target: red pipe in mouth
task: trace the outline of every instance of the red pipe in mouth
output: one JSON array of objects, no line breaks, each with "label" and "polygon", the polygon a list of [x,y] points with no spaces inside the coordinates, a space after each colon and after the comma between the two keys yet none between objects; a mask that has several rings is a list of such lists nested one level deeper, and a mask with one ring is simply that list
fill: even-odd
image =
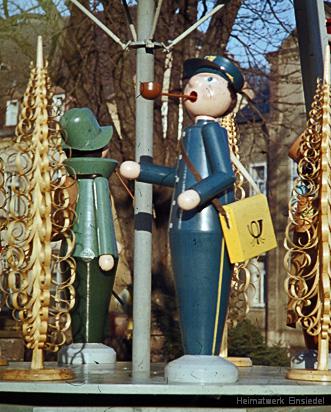
[{"label": "red pipe in mouth", "polygon": [[160,96],[167,96],[172,97],[181,98],[192,101],[193,102],[197,100],[197,94],[196,92],[192,92],[188,95],[175,91],[167,93],[162,93],[162,91],[161,84],[157,82],[142,82],[140,85],[140,90],[141,96],[145,98],[146,99],[151,100],[155,99]]}]

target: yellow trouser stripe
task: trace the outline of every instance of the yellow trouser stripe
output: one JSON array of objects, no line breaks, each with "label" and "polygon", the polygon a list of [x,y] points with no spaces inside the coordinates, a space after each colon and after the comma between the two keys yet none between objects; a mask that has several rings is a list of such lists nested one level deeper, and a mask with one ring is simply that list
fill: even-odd
[{"label": "yellow trouser stripe", "polygon": [[218,325],[220,310],[221,299],[222,283],[223,275],[224,255],[224,247],[225,243],[223,237],[221,245],[220,267],[219,275],[218,290],[217,302],[215,318],[214,331],[213,341],[212,352],[213,356],[215,353],[216,347],[217,333]]}]

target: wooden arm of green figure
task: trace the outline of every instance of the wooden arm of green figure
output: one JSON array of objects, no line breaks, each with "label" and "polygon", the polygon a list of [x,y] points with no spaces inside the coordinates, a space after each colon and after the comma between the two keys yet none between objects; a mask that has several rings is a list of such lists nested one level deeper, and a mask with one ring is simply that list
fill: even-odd
[{"label": "wooden arm of green figure", "polygon": [[99,256],[106,255],[112,255],[116,259],[118,256],[114,225],[112,217],[112,209],[111,205],[108,180],[104,177],[98,177],[94,179],[94,198],[96,214],[97,232]]}]

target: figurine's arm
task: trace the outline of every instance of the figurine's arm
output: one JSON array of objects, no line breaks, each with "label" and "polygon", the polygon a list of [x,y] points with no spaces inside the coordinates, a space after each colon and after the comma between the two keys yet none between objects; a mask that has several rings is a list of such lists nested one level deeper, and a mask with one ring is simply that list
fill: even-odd
[{"label": "figurine's arm", "polygon": [[161,185],[165,186],[174,187],[175,182],[176,168],[167,167],[153,164],[149,162],[143,161],[139,163],[131,161],[127,161],[122,163],[120,170],[121,175],[129,179],[136,179],[141,182]]},{"label": "figurine's arm", "polygon": [[202,128],[202,134],[206,152],[212,174],[194,185],[178,197],[178,202],[179,206],[186,210],[192,209],[207,202],[231,186],[235,182],[235,178],[231,163],[226,130],[220,126],[216,123],[209,123]]},{"label": "figurine's arm", "polygon": [[108,183],[107,179],[103,177],[98,177],[94,179],[94,197],[96,218],[98,246],[99,254],[99,264],[102,270],[108,271],[114,268],[115,260],[118,256],[116,240],[115,235],[115,231],[112,218],[111,206]]}]

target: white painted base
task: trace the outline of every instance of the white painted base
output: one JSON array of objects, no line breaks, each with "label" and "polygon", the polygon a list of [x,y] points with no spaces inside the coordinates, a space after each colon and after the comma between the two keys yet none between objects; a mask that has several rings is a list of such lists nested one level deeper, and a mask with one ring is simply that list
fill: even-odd
[{"label": "white painted base", "polygon": [[168,364],[165,369],[165,377],[168,383],[185,383],[208,384],[212,384],[233,383],[237,381],[239,376],[238,369],[235,365],[223,358],[218,356],[196,355],[185,355],[180,358],[173,361]]},{"label": "white painted base", "polygon": [[59,351],[58,358],[58,364],[72,364],[76,365],[87,364],[114,364],[115,366],[116,360],[116,353],[113,348],[100,343],[73,343],[64,347]]},{"label": "white painted base", "polygon": [[[291,368],[294,369],[317,369],[317,350],[309,350],[307,349],[296,353],[295,356],[291,357]],[[328,361],[329,367],[329,371],[331,368],[331,353],[329,353],[329,357]]]}]

